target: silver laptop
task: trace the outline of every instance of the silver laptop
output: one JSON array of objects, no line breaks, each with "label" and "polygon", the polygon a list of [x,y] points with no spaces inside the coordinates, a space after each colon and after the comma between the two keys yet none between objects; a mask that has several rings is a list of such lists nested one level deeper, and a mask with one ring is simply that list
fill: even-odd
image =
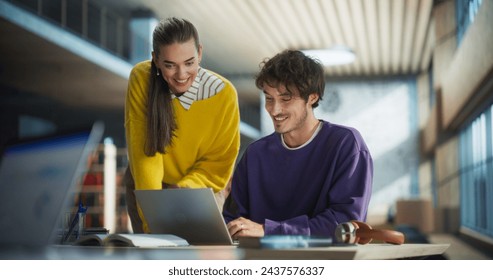
[{"label": "silver laptop", "polygon": [[135,190],[136,199],[141,209],[149,227],[150,233],[169,234],[173,234],[185,239],[192,245],[234,245],[228,231],[222,215],[216,202],[214,196],[212,189],[208,188],[193,189],[183,188],[179,189],[147,190]]},{"label": "silver laptop", "polygon": [[70,202],[74,202],[74,195],[82,177],[87,168],[89,155],[95,150],[102,137],[104,128],[102,123],[97,122],[92,127],[75,132],[54,135],[20,143],[6,147],[2,156],[0,164],[0,247],[42,247],[56,242],[61,224],[61,216],[68,208]]}]

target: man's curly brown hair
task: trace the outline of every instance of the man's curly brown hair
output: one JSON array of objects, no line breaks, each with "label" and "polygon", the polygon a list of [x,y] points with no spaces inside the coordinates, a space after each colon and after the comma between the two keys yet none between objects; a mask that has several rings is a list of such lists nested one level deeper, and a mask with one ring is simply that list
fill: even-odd
[{"label": "man's curly brown hair", "polygon": [[325,86],[324,69],[322,65],[317,61],[297,50],[286,50],[263,62],[259,65],[262,66],[260,73],[256,77],[256,85],[259,89],[263,89],[264,84],[277,88],[282,84],[291,92],[290,88],[294,87],[299,91],[300,97],[307,102],[310,94],[314,93],[318,94],[319,98],[311,107],[316,108],[323,96]]}]

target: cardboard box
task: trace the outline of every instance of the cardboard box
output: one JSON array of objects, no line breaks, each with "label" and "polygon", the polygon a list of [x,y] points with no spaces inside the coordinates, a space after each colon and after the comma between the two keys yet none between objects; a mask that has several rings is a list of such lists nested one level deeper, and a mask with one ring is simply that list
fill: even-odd
[{"label": "cardboard box", "polygon": [[429,233],[435,231],[434,222],[434,214],[432,202],[429,200],[413,199],[415,200],[398,200],[396,203],[396,208],[395,225],[406,225],[414,227],[423,233]]}]

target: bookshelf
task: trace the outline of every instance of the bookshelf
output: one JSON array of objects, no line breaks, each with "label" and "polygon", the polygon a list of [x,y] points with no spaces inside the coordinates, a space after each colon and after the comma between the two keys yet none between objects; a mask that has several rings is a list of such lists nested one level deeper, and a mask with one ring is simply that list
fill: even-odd
[{"label": "bookshelf", "polygon": [[122,179],[128,162],[125,148],[117,148],[109,139],[105,139],[104,143],[99,145],[95,152],[88,161],[89,165],[88,170],[84,176],[81,184],[80,191],[76,196],[76,205],[78,205],[79,197],[87,208],[85,220],[85,228],[105,227],[112,233],[126,233],[131,231],[129,219],[126,208],[125,189]]}]

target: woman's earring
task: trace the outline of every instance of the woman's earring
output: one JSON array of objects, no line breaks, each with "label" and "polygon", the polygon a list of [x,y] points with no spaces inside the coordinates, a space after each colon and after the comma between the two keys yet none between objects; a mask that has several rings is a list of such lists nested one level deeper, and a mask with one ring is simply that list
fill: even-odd
[{"label": "woman's earring", "polygon": [[157,70],[157,74],[155,75],[160,76],[159,70]]}]

